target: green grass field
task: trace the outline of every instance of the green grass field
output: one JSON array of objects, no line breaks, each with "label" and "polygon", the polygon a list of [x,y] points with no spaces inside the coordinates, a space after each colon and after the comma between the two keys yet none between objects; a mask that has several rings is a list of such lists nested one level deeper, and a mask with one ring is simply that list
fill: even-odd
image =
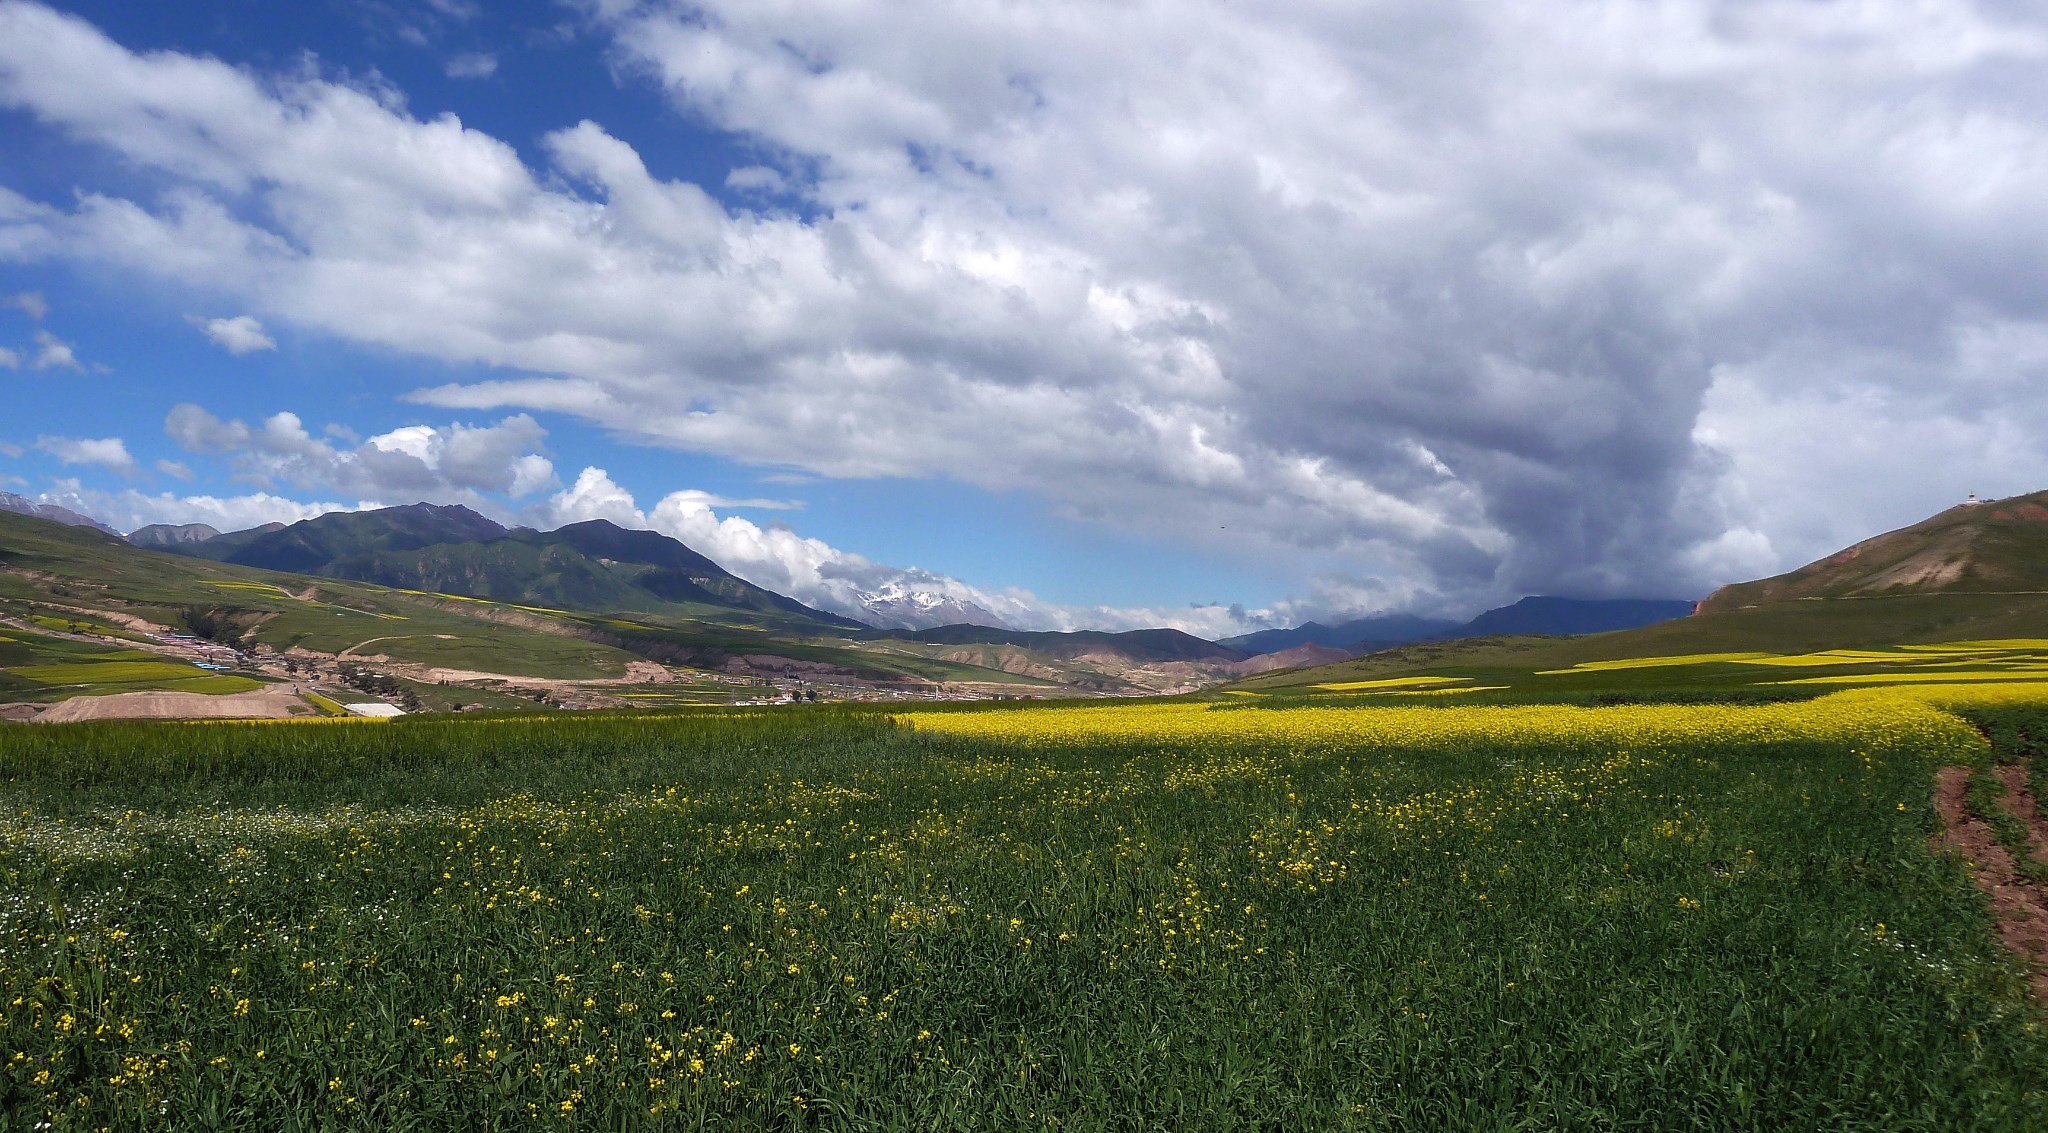
[{"label": "green grass field", "polygon": [[1522,707],[1274,708],[1185,703],[884,713],[819,709],[345,723],[15,726],[0,739],[0,1126],[57,1129],[1643,1129],[2038,1130],[2048,1124],[2048,1031],[1959,862],[1928,850],[1934,767],[1986,757],[1976,729],[1926,704],[1857,691],[1824,700],[1756,706]]},{"label": "green grass field", "polygon": [[101,695],[133,691],[186,691],[213,694],[241,692],[262,687],[263,682],[245,676],[208,671],[146,651],[120,648],[0,627],[0,700],[23,702],[50,702],[80,695]]}]

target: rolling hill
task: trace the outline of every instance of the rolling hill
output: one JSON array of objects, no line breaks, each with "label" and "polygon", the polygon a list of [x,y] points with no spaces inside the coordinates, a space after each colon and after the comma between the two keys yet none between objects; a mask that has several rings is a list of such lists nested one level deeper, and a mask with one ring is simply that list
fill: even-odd
[{"label": "rolling hill", "polygon": [[1872,537],[1786,574],[1722,588],[1702,603],[1702,613],[1723,613],[1793,601],[1874,599],[1934,595],[2048,595],[2048,491],[2004,499],[1959,505],[1913,525]]}]

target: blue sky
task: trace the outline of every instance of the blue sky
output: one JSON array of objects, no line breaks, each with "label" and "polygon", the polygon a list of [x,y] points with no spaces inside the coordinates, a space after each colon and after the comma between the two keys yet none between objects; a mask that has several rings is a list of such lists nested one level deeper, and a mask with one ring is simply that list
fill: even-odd
[{"label": "blue sky", "polygon": [[[231,496],[248,491],[229,462],[186,453],[162,434],[164,415],[182,401],[249,417],[291,410],[314,426],[340,425],[361,436],[478,416],[429,410],[400,400],[410,390],[476,377],[490,368],[423,359],[273,322],[263,327],[277,347],[233,356],[209,339],[194,319],[234,317],[236,304],[191,288],[79,262],[0,263],[0,293],[39,295],[50,309],[40,321],[15,308],[0,318],[0,341],[32,355],[36,330],[52,333],[73,347],[85,370],[49,369],[15,385],[16,425],[5,439],[25,451],[3,466],[14,490],[37,494],[64,478],[101,488]],[[205,55],[258,72],[290,71],[307,65],[396,91],[416,118],[451,113],[534,160],[542,134],[591,118],[636,146],[653,176],[694,182],[737,208],[759,204],[726,191],[728,172],[758,163],[759,145],[686,115],[617,65],[576,8],[550,2],[438,7],[334,2],[283,6],[251,3],[175,6],[93,3],[62,5],[132,51]],[[771,497],[801,504],[801,510],[736,509],[881,561],[906,564],[998,587],[1026,587],[1046,602],[1086,608],[1226,603],[1283,591],[1294,575],[1220,549],[1206,554],[1104,525],[1065,519],[1031,493],[991,491],[942,477],[821,479],[790,468],[642,444],[557,413],[546,417],[548,453],[564,469],[598,465],[638,496],[656,498],[683,487],[736,499]],[[22,110],[0,112],[6,186],[33,199],[61,201],[80,189],[146,194],[162,186],[98,148],[44,127]],[[34,447],[37,436],[121,437],[141,468],[134,474],[62,461]],[[194,474],[187,480],[152,469],[157,460],[178,461]],[[450,75],[462,60],[489,74]]]},{"label": "blue sky", "polygon": [[50,5],[0,0],[0,379],[9,387],[0,483],[125,524],[202,520],[224,526],[427,497],[542,526],[598,516],[667,530],[763,584],[842,611],[906,591],[946,596],[1020,627],[1175,625],[1208,635],[1390,609],[1459,614],[1528,594],[1679,597],[1784,568],[1959,500],[2048,484],[2035,379],[2048,375],[2044,275],[2048,21],[2028,4],[1589,3],[1569,22],[1511,4],[1154,4],[580,0]]}]

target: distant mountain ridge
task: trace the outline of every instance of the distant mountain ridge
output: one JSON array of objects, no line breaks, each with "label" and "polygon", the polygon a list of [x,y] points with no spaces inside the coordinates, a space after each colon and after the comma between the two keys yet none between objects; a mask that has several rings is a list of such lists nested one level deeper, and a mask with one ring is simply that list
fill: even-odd
[{"label": "distant mountain ridge", "polygon": [[200,543],[219,537],[223,532],[205,523],[191,523],[182,525],[160,524],[150,524],[129,533],[126,537],[128,542],[140,547],[159,548],[168,546]]},{"label": "distant mountain ridge", "polygon": [[1273,653],[1308,644],[1355,651],[1361,643],[1402,643],[1428,639],[1457,628],[1459,623],[1450,620],[1427,618],[1405,614],[1375,615],[1331,625],[1310,621],[1289,629],[1265,630],[1219,640],[1219,644],[1257,654]]},{"label": "distant mountain ridge", "polygon": [[920,590],[892,579],[874,590],[856,592],[864,619],[868,624],[890,629],[929,629],[959,624],[1005,627],[1005,623],[996,615],[974,602],[941,592]]},{"label": "distant mountain ridge", "polygon": [[1696,606],[1692,601],[1632,599],[1575,599],[1532,595],[1507,606],[1490,609],[1463,623],[1400,614],[1378,615],[1329,626],[1311,621],[1289,630],[1269,630],[1220,640],[1220,644],[1254,654],[1273,653],[1312,645],[1359,654],[1412,643],[1490,636],[1521,635],[1569,636],[1636,628],[1690,615]]},{"label": "distant mountain ridge", "polygon": [[0,492],[0,510],[54,521],[70,526],[88,527],[119,538],[121,533],[97,519],[58,505],[41,504],[11,492]]},{"label": "distant mountain ridge", "polygon": [[1248,653],[1177,630],[1164,628],[1126,631],[1022,631],[968,624],[957,624],[927,629],[875,631],[865,636],[871,639],[899,639],[946,645],[1012,645],[1066,660],[1108,656],[1135,662],[1171,662],[1175,661],[1231,663],[1247,660]]},{"label": "distant mountain ridge", "polygon": [[334,512],[286,526],[231,533],[196,543],[164,544],[160,549],[245,566],[371,583],[397,588],[456,594],[541,607],[602,612],[655,612],[680,604],[761,613],[837,629],[867,628],[860,623],[813,608],[740,579],[681,542],[651,531],[625,529],[604,520],[585,521],[548,532],[506,527],[463,506],[418,504],[360,512]]},{"label": "distant mountain ridge", "polygon": [[1690,600],[1576,599],[1531,595],[1512,604],[1484,612],[1460,627],[1453,637],[1476,637],[1518,635],[1570,636],[1637,628],[1691,615],[1698,604]]}]

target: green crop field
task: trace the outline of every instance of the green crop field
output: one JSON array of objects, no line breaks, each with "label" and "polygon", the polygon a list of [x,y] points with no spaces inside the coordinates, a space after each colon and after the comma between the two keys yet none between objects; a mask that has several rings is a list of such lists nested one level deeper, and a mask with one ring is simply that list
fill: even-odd
[{"label": "green crop field", "polygon": [[1391,704],[1429,698],[1481,703],[1574,701],[1615,703],[1662,699],[1763,701],[1812,698],[1843,688],[2036,683],[2048,698],[2048,639],[2007,639],[1910,644],[1876,648],[1835,648],[1802,653],[1747,651],[1659,654],[1583,659],[1607,634],[1581,638],[1518,638],[1429,644],[1373,654],[1321,668],[1266,673],[1232,684],[1229,694],[1280,703],[1328,703]]},{"label": "green crop field", "polygon": [[[21,1129],[1215,1128],[1304,1129],[2041,1129],[2048,1120],[2048,1030],[1959,861],[1929,851],[1931,774],[1939,763],[1983,761],[1986,741],[1966,721],[1919,700],[1862,690],[1808,702],[1745,706],[1287,708],[1183,703],[876,713],[835,708],[349,723],[60,725],[0,727],[0,1125]],[[1996,689],[1945,694],[1996,702]]]},{"label": "green crop field", "polygon": [[262,682],[245,676],[207,671],[151,653],[9,629],[0,634],[0,700],[23,702],[48,702],[80,695],[99,695],[136,691],[182,691],[215,694],[242,692],[262,687]]}]

